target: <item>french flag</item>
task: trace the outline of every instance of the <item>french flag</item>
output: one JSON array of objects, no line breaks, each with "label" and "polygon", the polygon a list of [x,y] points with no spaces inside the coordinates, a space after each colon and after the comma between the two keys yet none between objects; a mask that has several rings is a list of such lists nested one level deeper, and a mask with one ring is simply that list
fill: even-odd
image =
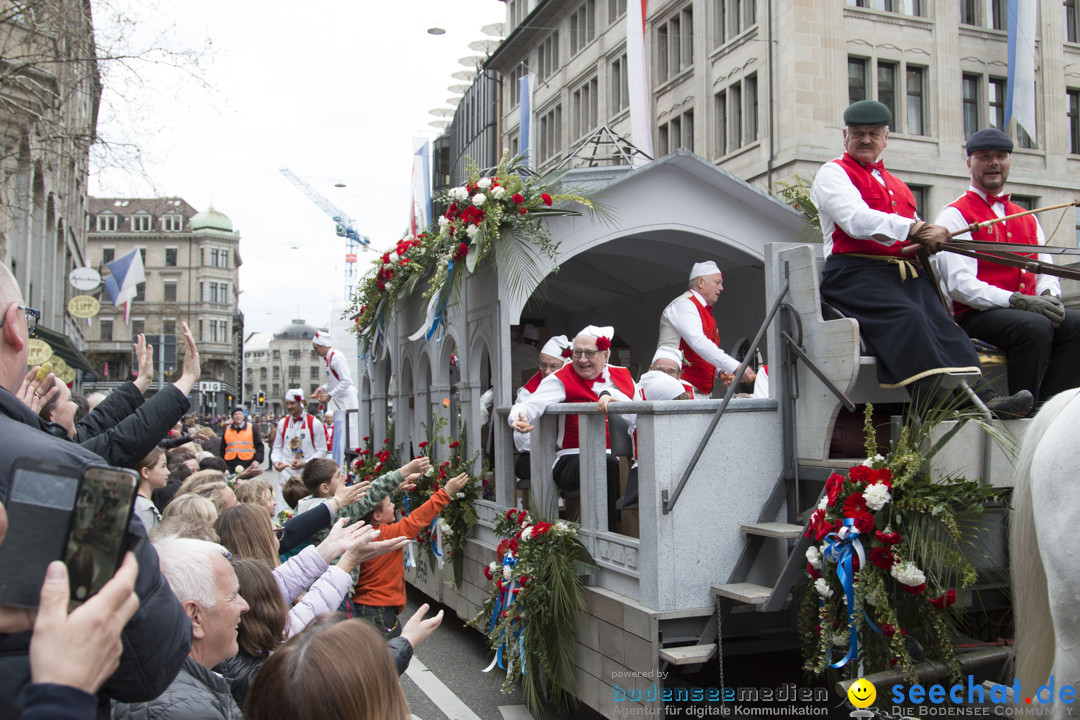
[{"label": "french flag", "polygon": [[136,297],[138,284],[145,282],[144,268],[140,251],[136,249],[130,253],[106,264],[112,274],[104,279],[104,285],[115,307],[119,307],[122,303],[124,307],[124,323],[128,325],[130,316],[130,301]]}]

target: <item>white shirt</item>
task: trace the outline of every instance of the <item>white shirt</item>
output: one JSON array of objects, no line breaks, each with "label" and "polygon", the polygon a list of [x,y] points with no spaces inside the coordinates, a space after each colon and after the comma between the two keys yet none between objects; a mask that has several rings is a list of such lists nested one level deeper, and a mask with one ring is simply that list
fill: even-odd
[{"label": "white shirt", "polygon": [[702,305],[706,304],[703,297],[694,290],[689,290],[669,304],[662,313],[659,335],[658,345],[679,348],[679,337],[686,342],[693,350],[707,362],[717,368],[717,374],[721,371],[732,373],[739,368],[740,363],[721,349],[705,335],[700,314],[691,297],[696,298]]},{"label": "white shirt", "polygon": [[[977,278],[978,263],[976,259],[949,252],[940,252],[932,257],[943,289],[948,296],[955,300],[978,310],[1009,307],[1009,299],[1013,292],[994,286]],[[940,213],[935,222],[954,232],[970,225],[958,208],[947,206]],[[1038,273],[1035,294],[1039,294],[1048,289],[1057,297],[1061,296],[1060,281],[1056,276]],[[1005,217],[1004,203],[994,202],[992,209],[997,217]],[[1036,219],[1037,245],[1045,245],[1045,237],[1040,224]],[[1040,261],[1053,263],[1052,256],[1042,253],[1038,255]],[[972,186],[968,189],[985,199],[987,194]],[[971,234],[966,232],[954,238],[960,240],[971,240]]]},{"label": "white shirt", "polygon": [[[290,415],[280,421],[271,452],[271,463],[282,462],[288,466],[295,458],[306,462],[314,458],[328,457],[325,429],[317,418],[304,413],[298,421]],[[279,477],[282,482],[295,475],[299,475],[303,470],[287,467],[280,471]],[[312,431],[308,432],[308,417],[311,417]]]},{"label": "white shirt", "polygon": [[[818,210],[824,243],[824,257],[828,258],[832,253],[832,234],[838,226],[851,238],[873,240],[887,246],[906,238],[915,219],[905,218],[897,214],[877,211],[870,208],[841,165],[831,161],[824,164],[816,174],[810,196]],[[884,186],[884,180],[877,170],[872,170],[871,175]]]},{"label": "white shirt", "polygon": [[359,407],[357,390],[351,378],[351,373],[345,356],[334,348],[331,348],[324,359],[326,367],[326,382],[323,386],[331,397],[327,409],[334,410],[356,409]]},{"label": "white shirt", "polygon": [[[531,433],[522,433],[514,431],[513,435],[513,439],[516,450],[520,453],[524,453],[531,452]],[[516,398],[516,404],[523,403],[532,393],[523,386],[518,391]]]},{"label": "white shirt", "polygon": [[[511,428],[520,415],[524,415],[531,426],[541,416],[549,405],[560,403],[566,401],[566,392],[565,387],[557,374],[553,373],[542,380],[536,391],[514,405],[511,409],[508,419]],[[600,376],[592,382],[592,388],[597,394],[606,389],[616,401],[628,401],[633,399],[623,394],[611,379],[606,365]],[[627,422],[631,436],[636,428],[636,415],[622,415],[621,417]],[[580,452],[578,448],[571,448],[557,451],[557,457]],[[637,395],[636,383],[633,390],[633,396]],[[515,431],[515,435],[525,434]]]}]

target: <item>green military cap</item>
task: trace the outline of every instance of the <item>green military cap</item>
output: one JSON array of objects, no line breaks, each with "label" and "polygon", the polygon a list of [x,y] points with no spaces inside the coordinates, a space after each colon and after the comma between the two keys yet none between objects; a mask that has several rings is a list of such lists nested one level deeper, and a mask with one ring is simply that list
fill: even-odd
[{"label": "green military cap", "polygon": [[843,118],[846,125],[890,125],[892,121],[892,114],[888,107],[878,101],[870,100],[862,100],[851,104],[845,111]]}]

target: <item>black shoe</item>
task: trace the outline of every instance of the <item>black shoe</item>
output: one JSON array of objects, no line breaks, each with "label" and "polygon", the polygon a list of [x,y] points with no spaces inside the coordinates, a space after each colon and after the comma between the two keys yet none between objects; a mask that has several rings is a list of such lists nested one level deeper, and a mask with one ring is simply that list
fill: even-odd
[{"label": "black shoe", "polygon": [[996,416],[1001,419],[1007,419],[1027,416],[1033,407],[1034,401],[1032,393],[1027,390],[1022,390],[1009,396],[999,396],[985,402],[986,407]]}]

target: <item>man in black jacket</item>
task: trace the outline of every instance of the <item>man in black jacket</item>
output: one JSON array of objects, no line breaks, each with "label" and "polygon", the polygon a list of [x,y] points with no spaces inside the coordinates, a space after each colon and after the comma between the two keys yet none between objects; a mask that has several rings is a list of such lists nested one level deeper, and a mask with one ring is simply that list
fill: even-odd
[{"label": "man in black jacket", "polygon": [[[127,532],[139,565],[135,587],[141,606],[123,630],[124,651],[118,669],[99,690],[98,718],[108,718],[109,699],[133,702],[157,697],[172,682],[189,652],[191,643],[191,623],[161,575],[156,553],[146,539],[146,533],[141,521],[134,517]],[[102,463],[101,457],[66,438],[66,430],[43,421],[13,394],[21,385],[26,368],[28,338],[27,315],[20,289],[7,268],[0,266],[0,496],[6,493],[14,460],[24,456],[46,457],[53,461],[83,467]],[[0,718],[19,717],[23,703],[23,693],[30,680],[28,652],[30,632],[0,634]]]}]

